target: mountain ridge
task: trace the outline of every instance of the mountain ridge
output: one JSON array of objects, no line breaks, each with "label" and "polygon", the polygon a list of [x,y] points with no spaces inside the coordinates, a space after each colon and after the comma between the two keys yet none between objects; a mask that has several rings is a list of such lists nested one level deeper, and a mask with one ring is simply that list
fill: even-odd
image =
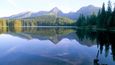
[{"label": "mountain ridge", "polygon": [[71,19],[77,19],[81,13],[82,14],[86,16],[89,15],[90,15],[95,12],[96,13],[100,10],[98,9],[102,9],[101,8],[93,6],[94,5],[90,5],[83,7],[79,9],[79,10],[75,12],[63,13],[59,8],[55,7],[49,11],[45,11],[31,12],[29,11],[20,13],[18,14],[12,15],[8,17],[5,18],[17,18],[15,19],[22,18],[35,17],[46,15],[52,15],[64,17],[67,17]]}]

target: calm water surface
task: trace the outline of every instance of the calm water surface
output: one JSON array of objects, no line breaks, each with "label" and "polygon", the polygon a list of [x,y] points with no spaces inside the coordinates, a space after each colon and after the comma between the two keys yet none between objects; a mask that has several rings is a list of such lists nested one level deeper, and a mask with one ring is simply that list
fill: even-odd
[{"label": "calm water surface", "polygon": [[0,28],[0,65],[103,65],[115,65],[115,33],[113,32],[96,31],[76,29],[60,28],[46,28],[28,27],[23,28],[19,27],[20,28]]}]

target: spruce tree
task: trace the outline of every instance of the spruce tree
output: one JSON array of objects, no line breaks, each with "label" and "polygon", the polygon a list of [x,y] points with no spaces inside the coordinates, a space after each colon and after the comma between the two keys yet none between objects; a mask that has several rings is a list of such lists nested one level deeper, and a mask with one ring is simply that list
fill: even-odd
[{"label": "spruce tree", "polygon": [[105,24],[106,19],[105,21],[106,16],[105,5],[105,3],[103,3],[101,13],[99,16],[100,20],[98,25],[100,25],[97,27],[101,27],[104,28],[106,23]]},{"label": "spruce tree", "polygon": [[106,16],[107,21],[106,19],[106,26],[105,24],[106,28],[108,28],[110,27],[110,24],[112,16],[111,17],[112,13],[112,9],[111,2],[110,0],[108,2],[108,8]]},{"label": "spruce tree", "polygon": [[115,27],[115,3],[114,5],[114,9],[112,13],[112,16],[111,21],[109,26],[111,27]]},{"label": "spruce tree", "polygon": [[106,12],[111,13],[112,13],[112,9],[111,2],[110,0],[108,2],[108,11]]}]

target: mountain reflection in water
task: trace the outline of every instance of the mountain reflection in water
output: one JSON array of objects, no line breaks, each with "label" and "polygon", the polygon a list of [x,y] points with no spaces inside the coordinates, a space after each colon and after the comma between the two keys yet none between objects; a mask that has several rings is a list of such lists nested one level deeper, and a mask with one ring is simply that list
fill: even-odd
[{"label": "mountain reflection in water", "polygon": [[96,31],[84,29],[80,29],[62,28],[47,28],[29,27],[14,27],[16,28],[10,27],[12,28],[4,27],[0,27],[0,34],[1,32],[0,39],[0,65],[115,65],[115,43],[114,45],[115,37],[115,32],[101,31]]}]

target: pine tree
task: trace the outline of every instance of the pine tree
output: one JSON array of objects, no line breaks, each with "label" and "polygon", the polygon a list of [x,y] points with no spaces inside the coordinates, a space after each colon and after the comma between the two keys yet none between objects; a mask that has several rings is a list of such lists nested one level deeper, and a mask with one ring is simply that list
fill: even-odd
[{"label": "pine tree", "polygon": [[97,16],[99,16],[99,20],[98,27],[105,27],[105,26],[106,22],[105,24],[106,20],[105,21],[106,14],[105,7],[105,3],[103,3],[102,8],[100,15]]},{"label": "pine tree", "polygon": [[111,13],[112,13],[112,9],[111,2],[110,0],[108,2],[108,11],[106,12]]},{"label": "pine tree", "polygon": [[109,26],[111,27],[115,27],[115,6],[114,4],[114,9],[112,13],[112,16],[111,21]]},{"label": "pine tree", "polygon": [[111,2],[110,0],[108,2],[108,8],[106,16],[106,26],[105,24],[106,28],[109,28],[112,16],[111,17],[112,13],[112,9]]},{"label": "pine tree", "polygon": [[81,26],[85,25],[86,20],[84,15],[81,14],[78,19],[76,23],[77,26]]}]

